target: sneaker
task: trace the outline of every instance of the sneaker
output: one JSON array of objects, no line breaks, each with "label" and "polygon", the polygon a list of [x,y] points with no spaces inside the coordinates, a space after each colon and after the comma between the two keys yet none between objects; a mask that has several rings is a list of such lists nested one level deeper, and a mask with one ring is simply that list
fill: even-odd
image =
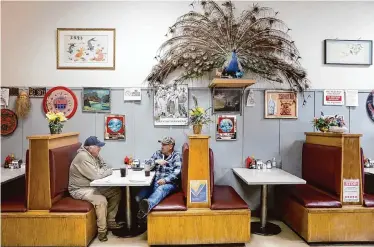
[{"label": "sneaker", "polygon": [[98,236],[99,241],[103,242],[108,241],[107,234],[107,232],[100,232],[99,231]]},{"label": "sneaker", "polygon": [[112,230],[119,229],[123,227],[123,224],[120,224],[114,221],[109,221],[107,224],[108,230]]},{"label": "sneaker", "polygon": [[142,219],[142,218],[146,217],[149,211],[149,203],[147,199],[145,199],[141,201],[139,205],[139,211],[137,215],[138,219]]}]

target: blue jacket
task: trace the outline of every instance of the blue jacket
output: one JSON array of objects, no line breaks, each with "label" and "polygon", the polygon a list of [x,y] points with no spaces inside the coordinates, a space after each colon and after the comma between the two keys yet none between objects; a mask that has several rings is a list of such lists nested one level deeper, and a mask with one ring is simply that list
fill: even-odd
[{"label": "blue jacket", "polygon": [[160,150],[158,151],[152,155],[151,159],[155,161],[159,159],[164,159],[167,163],[163,165],[156,164],[154,168],[155,172],[155,181],[157,181],[164,178],[167,183],[172,183],[176,185],[179,185],[181,172],[182,158],[180,153],[176,151],[173,151],[171,155],[169,155],[165,160],[164,154],[162,154]]}]

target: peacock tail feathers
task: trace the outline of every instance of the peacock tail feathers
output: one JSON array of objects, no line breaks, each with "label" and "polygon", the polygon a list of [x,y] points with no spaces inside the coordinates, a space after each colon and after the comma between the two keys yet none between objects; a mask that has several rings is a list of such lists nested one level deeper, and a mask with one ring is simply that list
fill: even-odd
[{"label": "peacock tail feathers", "polygon": [[251,9],[243,11],[239,18],[234,17],[234,5],[229,1],[219,4],[210,0],[202,0],[191,4],[193,7],[197,4],[201,6],[202,12],[192,11],[179,17],[174,25],[170,27],[168,33],[169,39],[161,45],[155,58],[159,61],[153,68],[147,79],[150,86],[155,86],[163,83],[170,73],[178,69],[182,71],[175,82],[180,83],[189,79],[199,78],[215,69],[221,69],[228,63],[235,51],[240,68],[245,73],[254,74],[261,78],[274,83],[288,83],[291,89],[302,91],[309,87],[305,71],[299,63],[300,55],[294,43],[288,33],[291,29],[281,20],[277,18],[277,13],[273,9],[254,5]]}]

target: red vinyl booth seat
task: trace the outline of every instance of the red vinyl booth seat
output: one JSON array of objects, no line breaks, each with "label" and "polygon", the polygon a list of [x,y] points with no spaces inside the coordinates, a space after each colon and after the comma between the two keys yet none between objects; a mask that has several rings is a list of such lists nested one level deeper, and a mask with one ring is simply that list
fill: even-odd
[{"label": "red vinyl booth seat", "polygon": [[72,197],[66,197],[62,199],[53,204],[50,210],[50,212],[81,212],[86,213],[93,209],[93,205],[89,202],[86,201],[73,199]]},{"label": "red vinyl booth seat", "polygon": [[22,194],[21,196],[19,196],[5,200],[2,200],[1,205],[1,212],[26,212],[27,210],[25,203],[25,198]]},{"label": "red vinyl booth seat", "polygon": [[364,206],[367,207],[374,207],[374,195],[372,194],[365,194],[363,195],[364,201]]},{"label": "red vinyl booth seat", "polygon": [[301,185],[296,185],[292,188],[290,192],[290,196],[302,205],[307,208],[341,208],[342,206],[341,202],[337,199],[321,191],[320,191],[308,184],[305,184]]},{"label": "red vinyl booth seat", "polygon": [[170,195],[153,208],[153,211],[186,211],[187,209],[186,202],[183,191],[181,191]]},{"label": "red vinyl booth seat", "polygon": [[231,186],[221,185],[215,185],[213,194],[212,198],[211,209],[214,210],[229,210],[244,209],[248,209],[248,205]]}]

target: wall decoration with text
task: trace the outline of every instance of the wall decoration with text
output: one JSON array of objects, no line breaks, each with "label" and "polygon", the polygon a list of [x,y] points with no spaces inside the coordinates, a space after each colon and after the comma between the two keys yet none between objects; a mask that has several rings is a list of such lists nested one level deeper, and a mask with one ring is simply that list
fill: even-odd
[{"label": "wall decoration with text", "polygon": [[212,100],[213,104],[212,109],[213,109],[213,113],[235,113],[239,114],[241,113],[242,101],[242,89],[235,88],[229,89],[215,88],[212,95],[213,99]]},{"label": "wall decoration with text", "polygon": [[66,117],[66,118],[71,119],[74,115],[77,109],[78,105],[77,97],[76,96],[73,91],[68,88],[62,86],[58,86],[58,87],[51,88],[45,95],[43,99],[43,108],[45,113],[49,112],[50,111],[56,111],[63,112]]},{"label": "wall decoration with text", "polygon": [[333,90],[324,90],[324,97],[323,104],[326,105],[340,105],[340,106],[344,105],[344,90],[337,90],[331,89]]},{"label": "wall decoration with text", "polygon": [[125,88],[124,91],[124,101],[141,101],[141,88]]},{"label": "wall decoration with text", "polygon": [[370,93],[369,93],[366,103],[367,112],[369,116],[369,117],[374,123],[374,90]]},{"label": "wall decoration with text", "polygon": [[72,29],[66,28],[57,28],[57,69],[108,69],[115,70],[115,29],[85,28],[76,28]]},{"label": "wall decoration with text", "polygon": [[46,88],[44,87],[29,87],[29,90],[28,91],[29,97],[44,97],[44,96],[46,93]]},{"label": "wall decoration with text", "polygon": [[158,126],[179,125],[188,125],[188,86],[183,84],[179,85],[162,85],[154,90],[154,125]]},{"label": "wall decoration with text", "polygon": [[297,93],[293,91],[284,91],[266,90],[265,93],[265,118],[288,118],[297,119],[298,115],[298,102]]},{"label": "wall decoration with text", "polygon": [[216,139],[217,140],[237,140],[237,128],[236,115],[219,115],[218,114],[217,119]]},{"label": "wall decoration with text", "polygon": [[125,115],[108,115],[106,116],[105,117],[105,128],[104,139],[107,140],[125,140]]},{"label": "wall decoration with text", "polygon": [[326,39],[324,43],[325,47],[325,64],[331,64],[354,65],[372,65],[373,47],[373,40],[346,40]]},{"label": "wall decoration with text", "polygon": [[82,111],[85,112],[111,112],[111,92],[110,88],[83,88],[82,96],[83,106]]}]

